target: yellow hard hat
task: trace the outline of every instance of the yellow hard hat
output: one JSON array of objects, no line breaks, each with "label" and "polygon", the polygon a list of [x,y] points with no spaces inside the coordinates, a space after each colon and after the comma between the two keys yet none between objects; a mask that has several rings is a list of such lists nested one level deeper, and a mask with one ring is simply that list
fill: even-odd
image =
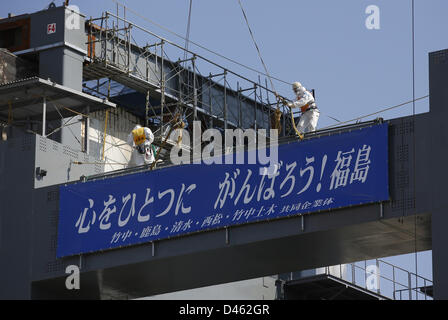
[{"label": "yellow hard hat", "polygon": [[139,127],[135,127],[137,128],[132,131],[134,143],[137,145],[140,145],[144,143],[146,139],[146,135],[144,129],[145,128]]}]

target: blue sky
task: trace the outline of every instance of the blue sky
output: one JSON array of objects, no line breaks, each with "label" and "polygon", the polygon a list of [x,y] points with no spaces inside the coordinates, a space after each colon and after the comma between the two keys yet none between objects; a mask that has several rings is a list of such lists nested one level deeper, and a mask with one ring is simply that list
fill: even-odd
[{"label": "blue sky", "polygon": [[[242,0],[250,23],[270,73],[274,76],[289,82],[300,81],[308,88],[316,88],[317,102],[321,112],[320,128],[336,123],[327,116],[334,117],[342,121],[348,120],[408,101],[412,99],[412,67],[411,0],[280,0],[276,1],[260,0]],[[237,0],[193,0],[191,31],[191,40],[258,70],[263,69],[242,16]],[[446,36],[448,21],[445,16],[448,11],[448,0],[415,0],[416,52],[416,97],[428,95],[428,53],[448,47]],[[125,4],[142,15],[182,35],[186,33],[189,0],[120,0]],[[18,14],[44,9],[51,2],[47,0],[2,1],[0,16],[5,17],[10,12]],[[116,11],[116,6],[112,0],[71,0],[71,4],[77,5],[86,16],[100,16],[103,10]],[[258,75],[191,45],[190,49],[256,81]],[[364,12],[369,5],[377,5],[380,10],[380,30],[368,30],[364,24],[368,15]],[[183,46],[183,41],[128,12],[129,19]],[[419,257],[419,273],[426,277],[431,277],[430,253],[421,253]],[[386,119],[394,118],[412,114],[412,104],[380,115]],[[275,81],[275,88],[284,96],[293,98],[290,86]],[[414,271],[414,257],[410,255],[392,261],[405,263],[407,268]],[[417,113],[428,112],[428,99],[416,103]],[[210,70],[200,70],[204,75]],[[64,1],[58,0],[55,4],[59,5]]]},{"label": "blue sky", "polygon": [[[316,89],[317,102],[322,114],[319,127],[336,124],[329,116],[345,121],[408,101],[412,99],[411,18],[411,0],[342,0],[338,1],[320,0],[242,0],[243,4],[265,61],[271,74],[288,82],[301,81],[306,87]],[[237,0],[228,1],[216,0],[193,0],[191,30],[191,40],[232,59],[259,70],[263,69],[244,22]],[[448,26],[448,20],[444,18],[448,3],[442,0],[416,0],[416,97],[428,95],[428,52],[445,49],[444,32]],[[182,35],[186,33],[189,0],[120,0],[138,13]],[[77,5],[86,16],[100,16],[103,10],[116,11],[116,4],[111,0],[71,0],[71,4]],[[8,12],[19,13],[30,12],[44,8],[49,4],[48,0],[2,2],[1,15],[6,16]],[[192,50],[256,81],[258,76],[253,73],[191,45]],[[365,26],[366,8],[373,4],[380,8],[380,30],[368,30]],[[128,12],[128,18],[158,34],[182,45],[183,41],[136,16]],[[386,119],[412,114],[412,104],[381,114]],[[282,95],[293,98],[290,86],[276,82],[275,87]],[[416,103],[417,113],[429,111],[428,99]],[[200,72],[208,74],[208,69]]]}]

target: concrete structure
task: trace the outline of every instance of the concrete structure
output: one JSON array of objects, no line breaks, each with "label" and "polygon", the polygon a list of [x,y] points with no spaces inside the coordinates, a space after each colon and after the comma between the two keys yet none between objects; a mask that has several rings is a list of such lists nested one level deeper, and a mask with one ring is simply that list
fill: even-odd
[{"label": "concrete structure", "polygon": [[[4,32],[6,24],[24,26],[30,20],[30,44],[11,51],[32,60],[39,56],[39,77],[0,86],[0,120],[8,131],[7,141],[0,142],[0,203],[4,204],[0,210],[0,255],[3,261],[0,267],[0,298],[15,299],[79,299],[136,298],[283,274],[291,272],[433,249],[434,295],[436,299],[448,299],[448,276],[444,273],[448,258],[443,246],[447,241],[444,229],[448,222],[443,212],[446,207],[444,194],[444,152],[447,139],[443,130],[448,98],[445,87],[448,76],[448,50],[430,54],[430,75],[431,107],[429,113],[386,121],[389,125],[389,151],[390,201],[212,231],[120,249],[57,259],[56,254],[59,208],[59,185],[80,179],[84,176],[101,175],[106,179],[105,171],[119,168],[102,159],[103,154],[92,144],[111,137],[110,146],[121,144],[123,134],[134,121],[146,122],[159,136],[159,147],[173,115],[180,112],[187,123],[199,118],[206,127],[228,128],[271,127],[271,117],[276,106],[268,102],[273,93],[259,83],[252,82],[248,90],[253,90],[254,99],[244,96],[239,84],[236,91],[229,88],[227,78],[231,72],[223,69],[223,85],[211,80],[218,76],[200,77],[196,72],[195,60],[201,58],[191,53],[192,72],[166,59],[163,47],[171,44],[140,27],[142,32],[159,40],[143,48],[131,43],[131,30],[140,29],[128,21],[109,13],[80,29],[61,30],[71,12],[67,8],[62,7],[0,21],[0,31]],[[77,143],[62,138],[67,132],[66,127],[59,129],[64,132],[59,138],[47,137],[49,120],[62,121],[73,115],[78,116]],[[81,290],[66,290],[66,266],[77,265],[81,271]],[[111,109],[115,111],[119,120],[108,134],[102,124]],[[352,130],[351,125],[330,131],[318,132],[305,137],[319,143],[318,137]],[[284,113],[282,130],[285,142],[292,138],[288,119]],[[50,111],[46,101],[49,96],[63,106]],[[51,41],[34,32],[43,29],[55,38]],[[121,161],[115,148],[110,158],[116,162]],[[149,48],[159,48],[161,55],[151,52]],[[8,121],[10,113],[14,112],[14,122]],[[409,285],[408,292],[419,290]],[[79,167],[78,162],[92,164]],[[73,77],[65,76],[74,69]],[[143,57],[143,66],[137,56]],[[47,58],[53,61],[50,68]],[[57,31],[53,34],[53,22]],[[113,93],[114,85],[119,92]]]}]

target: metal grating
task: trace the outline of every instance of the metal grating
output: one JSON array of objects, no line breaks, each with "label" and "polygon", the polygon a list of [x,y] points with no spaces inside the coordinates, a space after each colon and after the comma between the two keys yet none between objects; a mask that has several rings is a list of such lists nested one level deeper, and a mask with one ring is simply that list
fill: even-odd
[{"label": "metal grating", "polygon": [[414,209],[415,207],[415,197],[411,197],[409,196],[407,197],[403,197],[402,199],[394,200],[393,200],[391,204],[392,208],[393,211],[409,209]]},{"label": "metal grating", "polygon": [[402,123],[395,125],[391,125],[389,128],[389,134],[390,136],[407,135],[414,133],[414,126],[415,128],[414,121],[412,120],[408,121],[403,121]]},{"label": "metal grating", "polygon": [[77,151],[70,147],[64,145],[63,148],[63,154],[68,156],[73,159],[78,160],[79,155],[78,151]]},{"label": "metal grating", "polygon": [[397,146],[397,160],[400,162],[405,162],[409,161],[409,146],[408,144],[404,144],[406,145]]},{"label": "metal grating", "polygon": [[409,170],[401,170],[397,172],[396,177],[396,187],[400,189],[404,189],[409,187],[409,183],[410,179],[409,174]]},{"label": "metal grating", "polygon": [[47,268],[46,272],[49,273],[58,272],[64,270],[64,266],[62,260],[58,260],[54,261],[47,263]]},{"label": "metal grating", "polygon": [[409,134],[414,133],[414,121],[412,120],[410,121],[408,121],[404,122],[398,126],[398,131],[400,135],[405,135]]},{"label": "metal grating", "polygon": [[32,137],[31,135],[27,135],[23,137],[22,141],[21,150],[24,151],[30,151],[32,146],[32,141],[33,143]]},{"label": "metal grating", "polygon": [[50,237],[50,241],[49,250],[51,253],[55,253],[57,248],[57,237],[56,235],[53,235]]},{"label": "metal grating", "polygon": [[47,193],[47,202],[58,201],[59,199],[59,191],[51,191]]},{"label": "metal grating", "polygon": [[42,152],[47,152],[47,140],[41,137],[40,136],[39,143],[39,150]]},{"label": "metal grating", "polygon": [[52,147],[53,151],[54,151],[58,152],[59,150],[59,144],[57,142],[53,141]]},{"label": "metal grating", "polygon": [[50,215],[48,219],[50,228],[53,228],[51,229],[56,230],[58,226],[58,212],[57,210],[54,214]]},{"label": "metal grating", "polygon": [[442,64],[446,63],[448,52],[447,50],[442,50],[444,51],[440,51],[432,53],[431,56],[432,59],[434,64]]},{"label": "metal grating", "polygon": [[99,174],[103,173],[103,169],[101,164],[95,164],[95,169],[94,167],[95,173]]}]

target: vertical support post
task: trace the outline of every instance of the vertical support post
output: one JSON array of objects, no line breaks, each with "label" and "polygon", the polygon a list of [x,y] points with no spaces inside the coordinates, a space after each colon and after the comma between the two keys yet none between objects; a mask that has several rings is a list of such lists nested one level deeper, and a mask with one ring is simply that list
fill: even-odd
[{"label": "vertical support post", "polygon": [[393,280],[392,278],[393,284],[393,298],[395,301],[396,297],[395,295],[396,289],[395,273],[395,268],[396,267],[392,266],[392,274]]},{"label": "vertical support post", "polygon": [[364,276],[365,274],[364,278],[365,284],[365,289],[367,289],[367,276],[368,278],[367,273],[367,262],[365,259],[364,264]]},{"label": "vertical support post", "polygon": [[380,260],[376,259],[376,273],[377,289],[377,293],[380,294],[380,283],[381,285],[380,280],[380,274],[379,261]]},{"label": "vertical support post", "polygon": [[412,300],[412,284],[411,273],[408,272],[408,284],[409,296],[409,300]]},{"label": "vertical support post", "polygon": [[257,105],[258,107],[257,98],[257,85],[258,84],[254,83],[254,130],[257,131]]},{"label": "vertical support post", "polygon": [[42,136],[45,137],[46,137],[46,113],[47,105],[46,98],[44,95],[43,100],[42,109],[43,113],[42,118]]},{"label": "vertical support post", "polygon": [[380,217],[381,219],[384,218],[384,207],[383,202],[380,202]]},{"label": "vertical support post", "polygon": [[212,75],[210,72],[209,83],[209,99],[208,104],[209,102],[209,110],[210,114],[209,121],[210,121],[209,128],[213,128],[213,117],[212,100],[212,82],[211,77],[212,79]]},{"label": "vertical support post", "polygon": [[[99,44],[101,45],[101,49],[100,58],[101,59],[104,61],[106,61],[107,60],[105,54],[103,57],[103,30],[104,16],[104,12],[102,15],[100,27],[99,36]],[[93,37],[92,40],[93,42]]]},{"label": "vertical support post", "polygon": [[263,94],[261,83],[261,79],[259,75],[258,77],[258,81],[259,93],[260,105],[260,109],[262,117],[261,118],[261,123],[257,125],[262,128],[266,128],[264,126],[265,112],[264,108],[263,97],[262,92]]},{"label": "vertical support post", "polygon": [[148,127],[149,125],[149,116],[148,118],[149,112],[149,105],[150,91],[148,90],[146,95],[145,108],[145,126]]},{"label": "vertical support post", "polygon": [[282,135],[283,137],[286,136],[286,119],[285,110],[285,106],[281,107],[283,108],[282,125]]},{"label": "vertical support post", "polygon": [[428,177],[431,182],[429,192],[435,201],[431,205],[432,209],[431,214],[431,236],[433,281],[434,295],[434,300],[448,300],[448,252],[446,245],[448,242],[448,234],[446,230],[448,223],[448,217],[446,213],[448,206],[448,200],[444,187],[448,178],[448,171],[443,169],[446,164],[446,149],[445,147],[448,135],[447,131],[442,129],[446,126],[446,121],[448,113],[447,105],[448,101],[446,86],[448,78],[448,49],[443,51],[433,52],[429,54],[429,83],[430,105],[429,119],[431,126],[435,130],[428,142],[431,146],[427,157],[421,159],[421,154],[418,154],[418,163],[428,163],[427,167],[430,174]]},{"label": "vertical support post", "polygon": [[163,118],[164,114],[165,98],[165,81],[164,62],[164,42],[162,39],[161,44],[161,99],[160,118],[160,131],[162,134],[163,130],[163,126],[164,122]]},{"label": "vertical support post", "polygon": [[426,284],[426,280],[424,277],[423,281],[424,279],[424,288],[425,292],[424,290],[425,300],[427,300],[427,289]]},{"label": "vertical support post", "polygon": [[109,78],[108,81],[108,85],[107,98],[110,99],[111,93],[111,78]]},{"label": "vertical support post", "polygon": [[417,290],[418,286],[418,276],[419,275],[415,274],[416,285],[415,286],[415,292],[416,300],[419,300],[418,295],[418,288]]},{"label": "vertical support post", "polygon": [[194,121],[197,121],[197,103],[198,105],[197,96],[197,89],[196,85],[197,79],[196,70],[196,66],[195,62],[196,60],[196,56],[194,55],[192,59],[193,78],[193,117]]},{"label": "vertical support post", "polygon": [[355,263],[351,263],[352,273],[352,283],[356,285],[356,279],[355,268],[355,266],[356,268]]},{"label": "vertical support post", "polygon": [[[154,72],[157,73],[158,62],[158,57],[157,52],[159,43],[155,43],[154,48],[154,55],[155,61]],[[157,74],[155,75],[157,78]]]},{"label": "vertical support post", "polygon": [[267,122],[268,126],[268,130],[267,130],[270,136],[271,124],[271,106],[269,96],[268,85],[267,78],[265,78],[266,96],[268,107],[268,120]]},{"label": "vertical support post", "polygon": [[88,106],[87,105],[86,112],[87,117],[84,117],[84,145],[83,152],[86,152],[84,153],[89,154],[90,150],[89,145],[89,136],[90,120],[89,116],[88,116],[90,112],[90,107]]},{"label": "vertical support post", "polygon": [[[112,63],[116,65],[119,59],[117,58],[118,54],[118,31],[118,27],[115,26],[115,21],[112,21],[112,44]],[[108,31],[109,30],[105,31],[108,32]],[[107,51],[106,54],[107,56]]]},{"label": "vertical support post", "polygon": [[[182,85],[183,77],[182,79],[185,69],[180,66],[180,62],[179,62],[178,61],[179,68],[181,68],[178,75],[178,102],[177,106],[179,109],[183,102],[182,99]],[[180,61],[180,58],[179,60]]]},{"label": "vertical support post", "polygon": [[[105,19],[105,31],[104,48],[104,55],[103,60],[105,61],[105,65],[107,68],[108,62],[107,55],[107,51],[108,35],[109,31],[108,26],[108,18],[109,16],[106,12]],[[102,27],[103,27],[101,24],[101,31],[103,30]],[[102,23],[103,25],[103,21],[102,19]],[[102,32],[99,33],[102,34]]]},{"label": "vertical support post", "polygon": [[119,19],[119,3],[116,3],[116,11],[117,9],[116,13],[117,27],[118,29]]},{"label": "vertical support post", "polygon": [[128,49],[127,58],[127,72],[129,75],[132,69],[131,66],[131,58],[132,44],[131,42],[132,38],[131,36],[132,26],[129,22],[127,32],[128,38],[128,42],[127,51]]},{"label": "vertical support post", "polygon": [[[179,65],[178,82],[178,98],[177,109],[175,113],[180,115],[180,116],[182,120],[184,116],[183,99],[183,92],[182,92],[185,69],[184,67],[183,69],[179,61],[178,67]],[[180,129],[179,133],[180,135],[182,131]]]},{"label": "vertical support post", "polygon": [[145,73],[146,77],[146,81],[149,82],[149,60],[150,54],[148,48],[148,43],[147,46],[145,48],[145,55],[146,71]]},{"label": "vertical support post", "polygon": [[227,70],[224,70],[224,104],[223,108],[224,118],[224,129],[227,129],[228,124],[227,121],[228,121],[227,116]]},{"label": "vertical support post", "polygon": [[109,110],[106,110],[105,117],[105,125],[103,141],[102,159],[103,162],[105,159],[105,149],[107,133],[108,119],[109,114]]},{"label": "vertical support post", "polygon": [[238,81],[237,84],[237,91],[238,97],[237,95],[238,103],[238,127],[241,128],[242,128],[242,113],[241,96],[241,89]]}]

